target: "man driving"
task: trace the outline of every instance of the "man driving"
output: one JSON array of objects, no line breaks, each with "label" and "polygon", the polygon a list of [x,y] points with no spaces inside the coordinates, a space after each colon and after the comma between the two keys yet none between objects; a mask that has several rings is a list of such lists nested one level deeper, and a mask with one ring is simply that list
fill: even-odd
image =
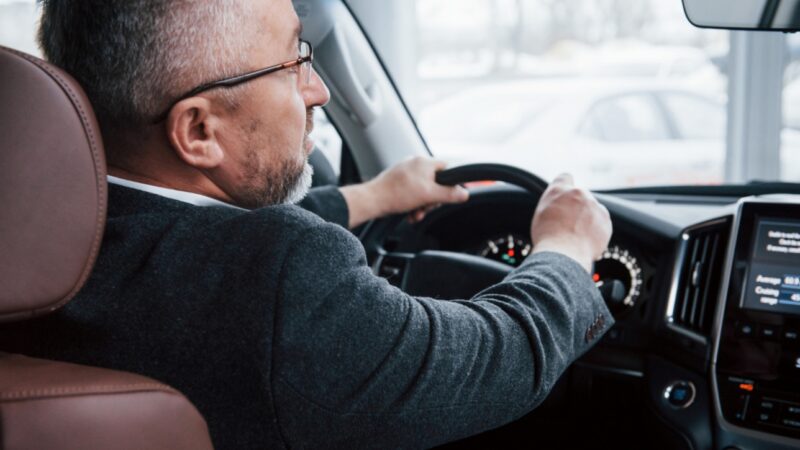
[{"label": "man driving", "polygon": [[109,176],[108,223],[95,268],[84,290],[64,308],[44,318],[14,325],[3,339],[29,354],[141,373],[170,384],[186,395],[206,418],[216,448],[329,447],[429,447],[490,429],[521,417],[541,402],[567,366],[594,343],[614,323],[589,275],[592,262],[606,248],[612,231],[608,213],[586,190],[576,188],[568,174],[557,178],[540,200],[530,229],[535,248],[524,263],[499,283],[468,299],[438,300],[411,297],[370,272],[361,243],[346,229],[392,213],[410,213],[418,221],[432,205],[467,201],[464,188],[439,186],[433,178],[443,164],[423,157],[407,161],[360,185],[309,190],[312,112],[329,101],[329,91],[311,66],[312,47],[300,39],[300,23],[289,0],[224,0],[44,1],[39,40],[46,58],[75,76],[85,89],[97,113],[105,142]]}]

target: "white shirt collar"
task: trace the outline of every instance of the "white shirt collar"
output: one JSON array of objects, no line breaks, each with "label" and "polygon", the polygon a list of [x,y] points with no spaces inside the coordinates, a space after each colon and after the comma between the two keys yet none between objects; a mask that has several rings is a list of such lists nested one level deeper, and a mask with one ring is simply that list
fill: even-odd
[{"label": "white shirt collar", "polygon": [[157,195],[197,206],[218,206],[243,210],[245,209],[205,196],[199,194],[183,191],[154,186],[109,175],[107,177],[109,183]]}]

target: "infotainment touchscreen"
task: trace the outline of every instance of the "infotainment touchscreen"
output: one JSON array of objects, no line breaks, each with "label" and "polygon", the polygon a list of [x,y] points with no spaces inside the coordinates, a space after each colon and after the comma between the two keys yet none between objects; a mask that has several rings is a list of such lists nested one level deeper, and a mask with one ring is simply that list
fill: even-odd
[{"label": "infotainment touchscreen", "polygon": [[800,222],[794,221],[762,218],[755,221],[755,233],[744,294],[744,308],[781,313],[800,314]]}]

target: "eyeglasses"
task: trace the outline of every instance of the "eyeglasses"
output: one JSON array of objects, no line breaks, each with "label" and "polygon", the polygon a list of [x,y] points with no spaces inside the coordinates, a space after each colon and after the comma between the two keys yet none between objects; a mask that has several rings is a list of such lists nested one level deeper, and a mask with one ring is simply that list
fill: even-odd
[{"label": "eyeglasses", "polygon": [[220,87],[229,88],[281,70],[299,66],[299,78],[307,85],[310,81],[313,58],[313,48],[310,43],[304,40],[298,40],[298,47],[299,55],[296,59],[239,75],[203,84],[182,95],[172,102],[165,112],[160,115],[153,123],[156,124],[164,121],[172,109],[178,102],[197,95],[203,92]]}]

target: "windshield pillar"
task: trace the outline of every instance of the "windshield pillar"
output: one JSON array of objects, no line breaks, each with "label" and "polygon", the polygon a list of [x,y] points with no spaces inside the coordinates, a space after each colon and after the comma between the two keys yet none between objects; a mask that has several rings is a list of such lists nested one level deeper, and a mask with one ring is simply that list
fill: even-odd
[{"label": "windshield pillar", "polygon": [[372,42],[379,51],[381,59],[388,68],[393,80],[399,89],[404,95],[404,101],[408,104],[414,105],[416,100],[414,96],[417,82],[416,78],[417,44],[416,1],[400,0],[383,0],[377,2],[373,0],[348,0],[347,3],[366,30]]},{"label": "windshield pillar", "polygon": [[726,182],[737,183],[753,180],[774,180],[780,178],[780,148],[781,144],[783,71],[785,66],[785,35],[777,33],[763,33],[732,31],[730,37],[728,102],[728,113],[725,175]]}]

